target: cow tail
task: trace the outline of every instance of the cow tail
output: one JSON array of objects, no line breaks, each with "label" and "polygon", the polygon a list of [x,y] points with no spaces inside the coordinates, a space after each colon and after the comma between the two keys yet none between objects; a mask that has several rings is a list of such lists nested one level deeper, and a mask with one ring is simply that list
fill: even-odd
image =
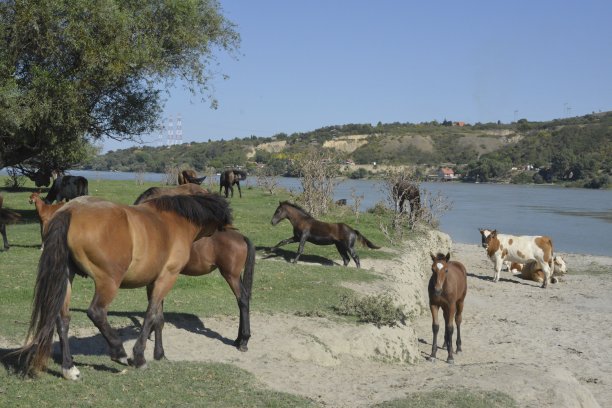
[{"label": "cow tail", "polygon": [[70,255],[67,238],[71,215],[70,211],[63,211],[56,214],[50,222],[44,243],[44,249],[40,258],[34,292],[33,307],[30,324],[25,346],[15,352],[19,357],[19,362],[23,361],[22,372],[25,375],[33,374],[46,368],[47,362],[51,352],[55,325],[65,300],[69,278]]},{"label": "cow tail", "polygon": [[360,242],[364,245],[371,249],[380,249],[381,247],[376,245],[370,241],[357,230],[354,230]]}]

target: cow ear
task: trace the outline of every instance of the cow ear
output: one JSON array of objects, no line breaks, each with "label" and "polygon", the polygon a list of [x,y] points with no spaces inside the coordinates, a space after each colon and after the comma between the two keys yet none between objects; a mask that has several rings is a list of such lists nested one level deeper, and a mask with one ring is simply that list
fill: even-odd
[{"label": "cow ear", "polygon": [[491,236],[493,237],[496,237],[497,236],[497,232],[498,231],[494,230],[491,232]]},{"label": "cow ear", "polygon": [[445,257],[447,263],[450,259],[450,253],[451,252],[447,253]]}]

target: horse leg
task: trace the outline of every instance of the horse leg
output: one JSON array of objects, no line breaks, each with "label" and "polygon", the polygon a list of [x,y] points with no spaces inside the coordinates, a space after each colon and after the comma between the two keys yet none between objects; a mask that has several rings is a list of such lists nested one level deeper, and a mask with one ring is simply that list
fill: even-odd
[{"label": "horse leg", "polygon": [[438,315],[439,307],[440,306],[436,305],[430,304],[430,308],[432,317],[432,330],[433,334],[432,347],[431,356],[427,359],[430,361],[435,362],[436,355],[437,351],[437,337],[439,329]]},{"label": "horse leg", "polygon": [[447,363],[452,364],[454,363],[453,355],[452,336],[453,338],[454,327],[453,322],[455,318],[456,309],[456,305],[452,302],[448,307],[448,313],[445,313],[445,325],[446,323],[445,332],[445,343],[447,347],[448,354]]},{"label": "horse leg", "polygon": [[348,241],[348,243],[347,248],[350,255],[356,264],[356,268],[360,268],[360,259],[355,250],[355,245],[356,237],[355,233],[351,233],[351,235]]},{"label": "horse leg", "polygon": [[298,241],[294,238],[296,237],[291,237],[281,241],[274,246],[273,249],[283,246],[290,243],[294,243]]},{"label": "horse leg", "polygon": [[343,260],[343,265],[346,266],[349,264],[350,260],[347,249],[346,248],[342,243],[338,242],[335,244],[337,249]]},{"label": "horse leg", "polygon": [[6,224],[0,224],[0,234],[2,235],[3,241],[4,249],[7,250],[10,248],[7,237],[6,228]]},{"label": "horse leg", "polygon": [[146,347],[146,342],[153,327],[160,326],[160,331],[164,324],[160,324],[163,318],[163,309],[162,304],[165,297],[174,284],[180,271],[174,273],[169,271],[161,276],[153,283],[148,307],[144,319],[141,332],[133,348],[133,365],[138,368],[146,368],[146,361],[144,357],[144,351]]},{"label": "horse leg", "polygon": [[[163,347],[162,332],[165,323],[163,313],[163,300],[160,306],[160,318],[154,327],[154,334],[155,338],[154,349],[154,360],[160,360],[165,357],[165,352]],[[150,303],[153,287],[153,285],[149,284],[151,285],[147,285],[147,298]]]},{"label": "horse leg", "polygon": [[238,186],[239,195],[240,199],[242,197],[241,194],[241,190],[240,183],[238,182],[236,182],[237,188]]},{"label": "horse leg", "polygon": [[93,299],[87,311],[87,315],[98,329],[109,345],[110,350],[109,352],[111,360],[118,362],[125,365],[128,365],[127,355],[117,331],[110,326],[107,317],[107,308],[116,294],[118,287],[110,278],[104,285],[96,281],[96,291]]},{"label": "horse leg", "polygon": [[247,344],[250,337],[249,298],[243,285],[240,278],[240,270],[236,265],[235,268],[228,271],[228,268],[219,268],[222,275],[230,287],[236,298],[239,310],[239,325],[238,336],[234,342],[234,346],[241,351],[247,351],[248,349]]},{"label": "horse leg", "polygon": [[298,250],[296,256],[292,261],[292,263],[296,264],[299,258],[303,253],[304,248],[307,238],[307,234],[304,232],[303,232],[300,240]]},{"label": "horse leg", "polygon": [[455,318],[455,322],[457,329],[456,349],[456,353],[462,352],[461,343],[461,328],[460,330],[462,320],[463,300],[459,300],[458,302],[457,300],[457,308]]},{"label": "horse leg", "polygon": [[71,296],[71,288],[74,275],[72,272],[67,283],[67,290],[63,306],[57,319],[56,325],[57,331],[59,337],[61,353],[62,353],[62,374],[64,378],[71,380],[76,380],[80,379],[80,372],[74,364],[69,346],[68,331],[71,317],[70,316],[69,307]]}]

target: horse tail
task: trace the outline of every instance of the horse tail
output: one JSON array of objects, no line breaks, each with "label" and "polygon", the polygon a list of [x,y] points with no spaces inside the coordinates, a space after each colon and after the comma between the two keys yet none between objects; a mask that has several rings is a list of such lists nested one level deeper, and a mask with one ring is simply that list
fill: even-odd
[{"label": "horse tail", "polygon": [[370,241],[357,230],[354,230],[360,242],[364,245],[371,249],[379,249],[381,248]]},{"label": "horse tail", "polygon": [[255,260],[255,248],[253,244],[249,238],[243,235],[243,237],[247,246],[247,256],[243,273],[241,279],[242,284],[241,287],[241,301],[247,305],[251,296],[253,280]]},{"label": "horse tail", "polygon": [[15,223],[20,219],[21,215],[9,209],[3,208],[0,207],[0,224],[11,224]]},{"label": "horse tail", "polygon": [[34,294],[32,315],[25,346],[15,352],[24,359],[23,374],[31,374],[44,369],[51,352],[55,325],[65,300],[69,278],[70,256],[67,239],[71,216],[70,211],[61,211],[52,218],[44,242],[44,248],[39,262]]}]

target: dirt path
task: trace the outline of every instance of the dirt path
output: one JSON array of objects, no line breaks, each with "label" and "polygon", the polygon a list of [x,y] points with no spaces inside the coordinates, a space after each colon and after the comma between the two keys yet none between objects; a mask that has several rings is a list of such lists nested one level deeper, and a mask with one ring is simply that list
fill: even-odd
[{"label": "dirt path", "polygon": [[[445,388],[449,385],[500,391],[510,395],[523,407],[607,407],[612,399],[612,362],[609,351],[612,345],[612,258],[564,254],[570,272],[563,281],[543,291],[535,282],[523,281],[504,271],[500,283],[492,282],[492,264],[484,255],[482,248],[475,245],[453,244],[453,258],[464,262],[470,274],[462,329],[464,352],[457,356],[453,366],[446,364],[446,351],[438,351],[439,361],[432,363],[424,360],[431,350],[431,320],[427,312],[411,324],[419,340],[416,364],[378,362],[371,358],[372,341],[378,341],[381,355],[393,355],[395,349],[403,350],[401,331],[333,324],[325,319],[278,315],[270,316],[255,313],[252,318],[252,337],[248,353],[239,353],[217,336],[204,336],[167,325],[164,333],[167,357],[172,360],[214,361],[234,364],[253,373],[268,387],[309,397],[326,405],[337,407],[365,406],[404,396],[408,393]],[[208,319],[203,320],[206,330],[232,340],[238,328],[236,318]],[[364,267],[385,271],[403,269],[404,262],[368,262]],[[601,273],[594,275],[577,274],[593,263]]]},{"label": "dirt path", "polygon": [[[569,272],[563,281],[543,291],[536,282],[523,281],[504,271],[499,283],[492,282],[492,263],[485,257],[483,249],[475,245],[452,244],[452,257],[464,263],[469,271],[467,295],[462,328],[463,352],[456,356],[454,366],[446,363],[446,351],[438,350],[439,360],[433,363],[424,360],[431,350],[431,321],[428,311],[406,327],[378,329],[371,325],[355,325],[332,323],[328,319],[252,313],[252,336],[247,353],[240,353],[230,345],[237,332],[237,318],[201,318],[203,327],[186,330],[167,323],[164,331],[166,356],[171,360],[213,361],[234,364],[253,373],[266,387],[309,397],[323,405],[337,407],[361,407],[405,396],[409,393],[456,387],[505,392],[510,395],[523,407],[606,407],[612,400],[612,359],[609,351],[612,346],[612,258],[564,254]],[[394,261],[364,261],[362,265],[388,278],[387,286],[355,288],[365,293],[394,289],[399,300],[418,296],[425,290],[428,271],[411,271],[419,262],[412,264],[413,255],[409,251]],[[596,274],[579,274],[586,268],[600,272]],[[152,358],[152,342],[147,348],[148,358]],[[126,349],[130,350],[133,342],[127,342]]]}]

